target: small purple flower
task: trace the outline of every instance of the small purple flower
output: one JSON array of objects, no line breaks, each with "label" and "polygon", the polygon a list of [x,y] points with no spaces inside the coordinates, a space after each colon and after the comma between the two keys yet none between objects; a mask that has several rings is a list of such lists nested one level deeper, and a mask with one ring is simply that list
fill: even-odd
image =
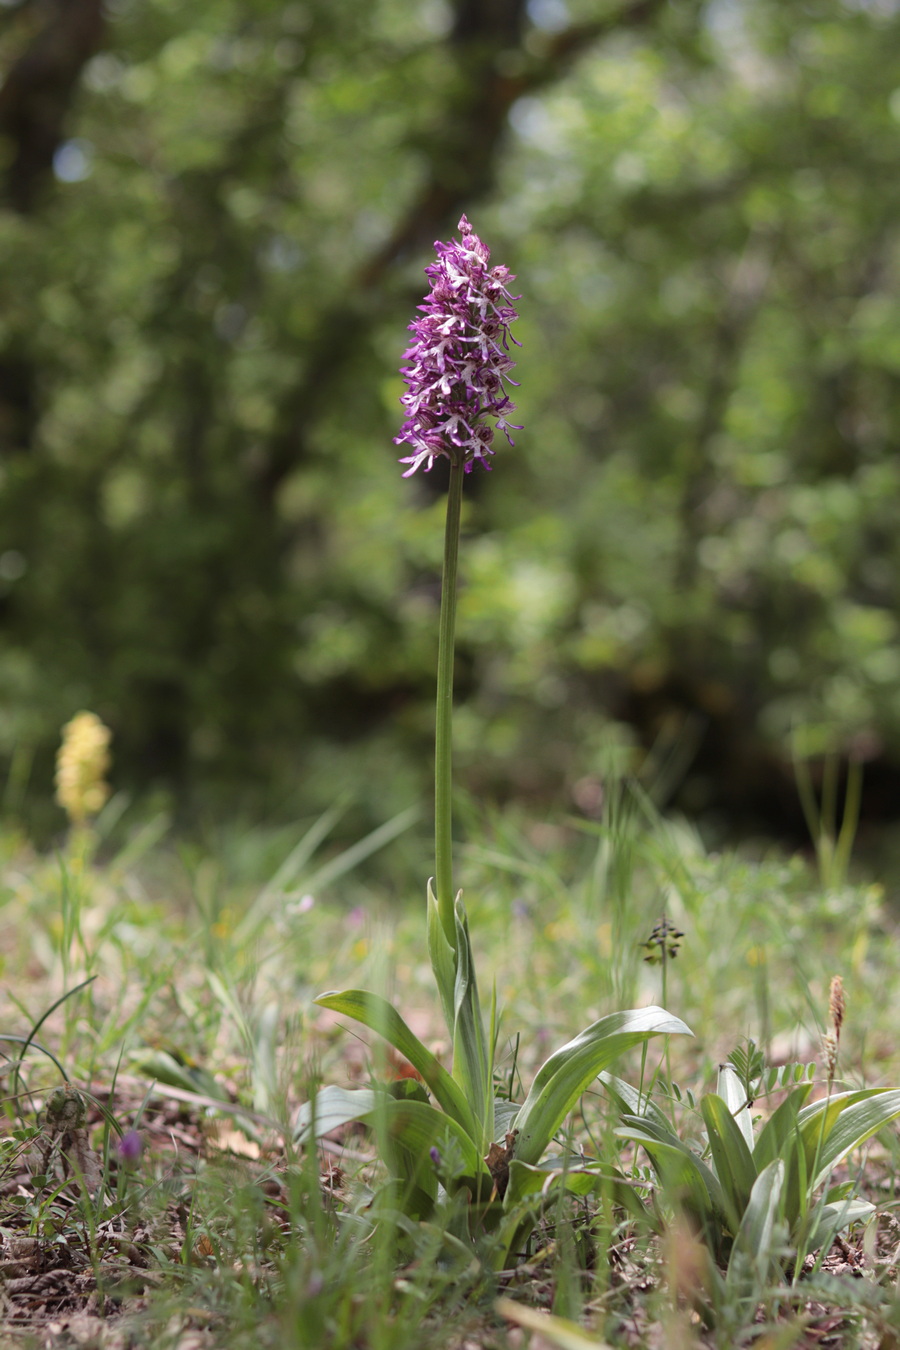
[{"label": "small purple flower", "polygon": [[[423,315],[408,326],[416,337],[403,356],[411,362],[401,370],[408,389],[400,400],[408,417],[394,443],[411,445],[413,453],[399,461],[410,466],[402,476],[409,476],[423,465],[430,471],[438,455],[462,464],[468,473],[477,459],[487,469],[495,429],[501,429],[512,446],[511,429],[522,429],[507,418],[515,409],[503,384],[516,385],[509,375],[515,364],[507,352],[510,339],[518,346],[508,327],[518,316],[507,287],[515,278],[504,265],[488,269],[489,250],[473,231],[464,215],[458,225],[462,240],[435,244],[438,260],[425,269],[431,289],[419,309]],[[485,421],[486,416],[495,419],[495,426]]]},{"label": "small purple flower", "polygon": [[141,1136],[137,1130],[131,1129],[124,1134],[118,1141],[117,1150],[120,1158],[128,1162],[136,1162],[141,1156],[143,1145]]}]

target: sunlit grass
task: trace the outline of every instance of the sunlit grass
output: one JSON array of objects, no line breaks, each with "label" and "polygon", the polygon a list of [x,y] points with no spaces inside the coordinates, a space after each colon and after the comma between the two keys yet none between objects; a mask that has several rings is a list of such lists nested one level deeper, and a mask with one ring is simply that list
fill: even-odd
[{"label": "sunlit grass", "polygon": [[[2,839],[2,1033],[26,1038],[65,991],[94,976],[40,1025],[33,1038],[56,1056],[75,1087],[102,1093],[124,1129],[165,1097],[151,1092],[153,1077],[173,1064],[171,1084],[200,1142],[195,1151],[148,1129],[143,1157],[128,1169],[115,1158],[116,1135],[95,1126],[90,1139],[111,1173],[108,1193],[85,1220],[85,1199],[64,1201],[47,1191],[29,1225],[42,1245],[73,1229],[97,1272],[105,1315],[131,1310],[136,1344],[177,1345],[188,1328],[201,1329],[212,1345],[394,1347],[514,1344],[493,1300],[504,1290],[526,1307],[549,1309],[620,1344],[626,1327],[678,1326],[682,1344],[719,1343],[686,1315],[672,1253],[634,1226],[611,1198],[553,1202],[513,1276],[492,1276],[459,1229],[417,1225],[379,1200],[380,1172],[362,1129],[321,1155],[292,1150],[292,1117],[315,1083],[391,1078],[401,1069],[365,1030],[350,1031],[311,1003],[327,987],[368,987],[390,997],[428,1046],[447,1054],[424,943],[415,824],[393,843],[385,831],[377,873],[363,855],[330,847],[327,818],[277,837],[250,830],[199,848],[150,833],[115,850],[99,840],[38,857],[12,829]],[[757,1041],[772,1061],[819,1058],[831,978],[840,973],[848,995],[838,1074],[851,1086],[900,1082],[900,1064],[891,999],[900,971],[895,919],[881,888],[868,880],[826,886],[813,859],[709,853],[692,827],[657,818],[639,795],[622,792],[599,821],[532,821],[511,812],[471,815],[456,866],[479,941],[484,987],[496,981],[501,1014],[495,1071],[520,1099],[535,1067],[560,1040],[618,1007],[661,1003],[691,1026],[695,1039],[673,1038],[665,1067],[656,1048],[644,1070],[697,1095],[714,1087],[716,1067],[745,1037]],[[893,1270],[878,1253],[889,1245],[898,1154],[891,1130],[872,1143],[867,1197],[884,1203],[881,1248],[868,1234],[869,1278],[879,1293],[868,1313],[848,1289],[846,1345],[859,1344],[893,1315]],[[5,1163],[12,1176],[13,1130],[35,1125],[35,1108],[61,1077],[52,1060],[32,1046],[25,1051],[17,1100],[11,1097],[21,1042],[8,1041]],[[602,1093],[590,1090],[574,1120],[571,1143],[591,1156],[615,1157],[614,1122]],[[684,935],[665,967],[647,962],[647,938],[663,916]],[[110,1265],[111,1227],[137,1234],[142,1266]],[[787,1326],[801,1297],[786,1286],[764,1311]],[[4,1204],[3,1233],[19,1233],[24,1211]],[[636,1082],[642,1065],[636,1051],[615,1070]]]}]

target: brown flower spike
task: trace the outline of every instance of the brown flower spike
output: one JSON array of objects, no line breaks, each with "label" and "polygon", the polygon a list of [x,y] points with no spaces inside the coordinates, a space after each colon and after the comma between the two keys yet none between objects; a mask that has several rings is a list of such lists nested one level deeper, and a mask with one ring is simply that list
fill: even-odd
[{"label": "brown flower spike", "polygon": [[829,1089],[830,1091],[836,1072],[841,1029],[845,1013],[845,1000],[841,976],[834,976],[831,981],[829,993],[829,1014],[833,1028],[825,1034],[823,1041]]}]

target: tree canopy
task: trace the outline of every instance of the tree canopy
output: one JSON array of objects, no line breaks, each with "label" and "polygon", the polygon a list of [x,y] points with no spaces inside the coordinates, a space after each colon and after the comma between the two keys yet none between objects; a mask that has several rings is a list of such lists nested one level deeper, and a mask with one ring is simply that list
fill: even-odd
[{"label": "tree canopy", "polygon": [[900,317],[894,296],[900,259],[900,5],[889,0],[402,0],[5,0],[0,35],[0,233],[6,265],[0,275],[0,751],[11,764],[36,753],[39,787],[62,721],[88,706],[112,726],[121,779],[197,787],[298,782],[310,803],[359,780],[375,814],[422,782],[431,716],[442,475],[402,481],[392,440],[401,420],[398,366],[435,239],[450,239],[464,210],[521,292],[516,400],[525,430],[467,485],[458,679],[460,761],[472,785],[590,808],[609,737],[682,753],[681,803],[691,810],[786,809],[792,741],[866,761],[871,784],[900,770],[900,639],[898,635]]}]

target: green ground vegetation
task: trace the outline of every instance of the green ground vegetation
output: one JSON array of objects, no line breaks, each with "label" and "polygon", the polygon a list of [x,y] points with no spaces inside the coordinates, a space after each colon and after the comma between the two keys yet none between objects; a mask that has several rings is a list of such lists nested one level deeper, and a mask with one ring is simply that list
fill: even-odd
[{"label": "green ground vegetation", "polygon": [[[468,810],[469,844],[457,854],[484,989],[495,981],[500,1018],[495,1063],[497,1094],[522,1101],[538,1063],[588,1022],[621,1008],[661,1003],[694,1031],[622,1056],[606,1083],[592,1083],[557,1139],[572,1183],[533,1198],[531,1231],[498,1270],[490,1235],[473,1235],[451,1202],[424,1220],[409,1216],[384,1166],[378,1119],[336,1132],[319,1147],[293,1145],[296,1114],[322,1082],[353,1088],[410,1084],[408,1064],[371,1035],[312,1003],[324,989],[361,986],[388,996],[438,1058],[449,1053],[428,961],[420,876],[429,845],[416,824],[385,844],[381,869],[332,845],[335,816],[272,831],[228,831],[192,847],[121,823],[122,848],[102,840],[103,827],[76,830],[56,855],[37,855],[12,828],[2,834],[2,950],[4,1085],[2,1236],[5,1337],[18,1344],[62,1345],[71,1334],[94,1346],[291,1346],[333,1350],[522,1346],[541,1327],[535,1346],[766,1345],[803,1346],[832,1333],[847,1347],[890,1345],[900,1318],[896,1273],[899,1141],[889,1125],[837,1162],[817,1190],[848,1211],[835,1246],[806,1248],[797,1213],[763,1206],[779,1167],[770,1167],[748,1203],[753,1243],[728,1208],[742,1183],[723,1155],[721,1100],[745,1131],[729,1075],[752,1095],[745,1134],[752,1141],[796,1089],[812,1104],[828,1095],[829,986],[841,975],[846,1003],[833,1094],[900,1084],[892,993],[900,976],[894,899],[880,887],[802,857],[708,852],[691,826],[658,816],[642,788],[610,781],[602,817],[595,824]],[[639,1143],[669,1135],[721,1178],[730,1199],[702,1220],[657,1153]],[[582,1186],[575,1177],[598,1165],[618,1169],[615,1184]],[[745,1192],[773,1157],[758,1149]],[[446,1140],[440,1167],[453,1168]]]}]

